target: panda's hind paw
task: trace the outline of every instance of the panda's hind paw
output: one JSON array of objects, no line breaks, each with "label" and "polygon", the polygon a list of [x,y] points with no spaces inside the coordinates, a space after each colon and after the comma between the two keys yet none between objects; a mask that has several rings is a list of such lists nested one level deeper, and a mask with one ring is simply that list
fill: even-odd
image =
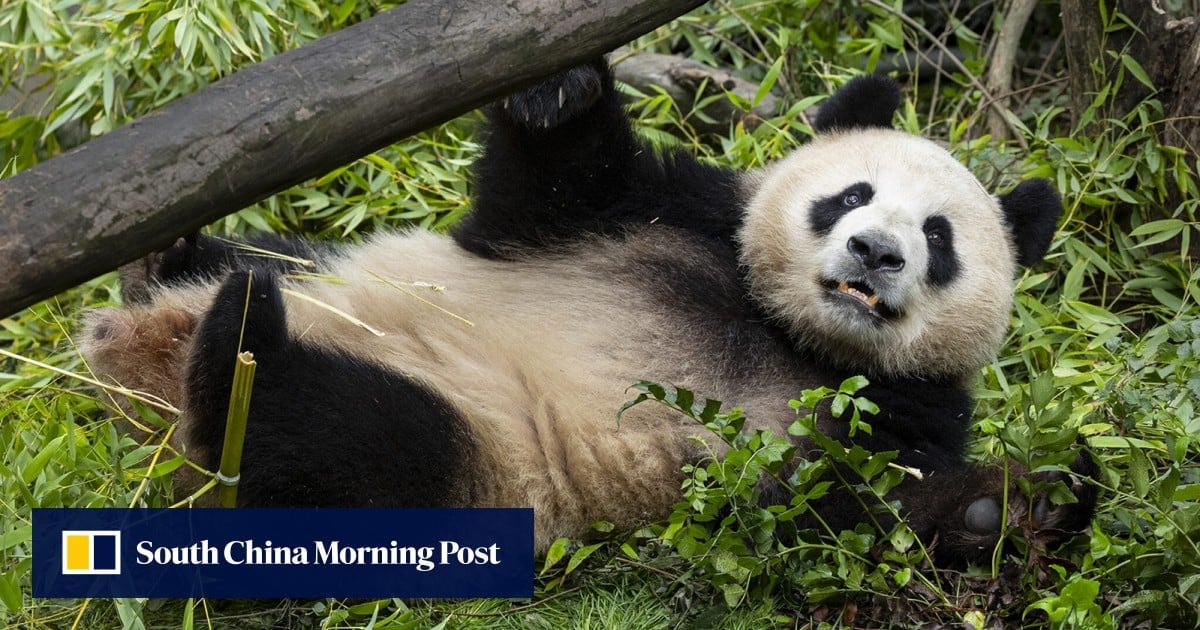
[{"label": "panda's hind paw", "polygon": [[118,271],[122,298],[125,304],[143,304],[151,301],[152,287],[157,284],[169,284],[174,280],[186,276],[193,265],[193,256],[199,236],[197,232],[184,237],[177,238],[168,248],[150,254],[122,266]]},{"label": "panda's hind paw", "polygon": [[552,129],[577,118],[590,109],[601,98],[604,87],[604,72],[595,64],[587,64],[570,69],[523,91],[511,95],[491,105],[488,112],[494,117],[503,117],[531,130],[545,130]]}]

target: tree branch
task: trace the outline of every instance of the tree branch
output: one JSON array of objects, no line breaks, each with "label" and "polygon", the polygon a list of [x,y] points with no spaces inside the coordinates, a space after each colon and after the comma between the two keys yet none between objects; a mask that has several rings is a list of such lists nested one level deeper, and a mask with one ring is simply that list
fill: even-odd
[{"label": "tree branch", "polygon": [[618,0],[564,2],[560,0],[441,0],[409,2],[371,19],[245,69],[91,142],[0,182],[0,316],[4,316],[171,243],[176,238],[243,207],[560,70],[606,52],[701,4],[703,0]]},{"label": "tree branch", "polygon": [[989,111],[988,126],[990,134],[1001,141],[1007,137],[1008,125],[1000,109],[1008,109],[1008,99],[1012,88],[1013,70],[1022,34],[1039,0],[1013,0],[999,31],[986,82],[992,101],[998,105]]}]

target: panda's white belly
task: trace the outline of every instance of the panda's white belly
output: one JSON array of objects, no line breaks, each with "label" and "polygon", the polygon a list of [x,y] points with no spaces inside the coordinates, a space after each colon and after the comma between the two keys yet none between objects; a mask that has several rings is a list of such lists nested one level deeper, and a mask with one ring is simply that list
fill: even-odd
[{"label": "panda's white belly", "polygon": [[[477,479],[474,490],[485,504],[534,506],[540,522],[576,522],[579,534],[599,517],[630,525],[656,516],[678,496],[681,465],[695,447],[685,437],[701,432],[693,422],[649,402],[628,412],[618,425],[616,413],[632,395],[627,388],[639,379],[665,380],[703,362],[682,344],[656,342],[657,332],[670,328],[669,315],[641,290],[611,277],[623,247],[586,247],[580,256],[509,262],[481,259],[462,250],[449,239],[422,231],[380,237],[332,264],[330,279],[290,281],[285,287],[310,299],[285,294],[290,333],[309,343],[338,346],[357,356],[368,357],[438,391],[468,422],[480,453],[495,460],[478,466],[490,476]],[[612,513],[620,505],[627,513]]]}]

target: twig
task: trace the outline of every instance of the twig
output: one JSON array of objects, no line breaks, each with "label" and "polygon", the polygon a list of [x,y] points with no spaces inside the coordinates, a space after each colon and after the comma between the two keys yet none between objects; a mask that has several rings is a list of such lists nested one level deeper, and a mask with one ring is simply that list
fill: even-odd
[{"label": "twig", "polygon": [[618,555],[614,557],[618,561],[640,569],[645,570],[659,574],[673,581],[679,580],[682,576],[672,574],[666,571],[641,562],[635,561],[627,557]]},{"label": "twig", "polygon": [[1007,136],[1008,128],[1004,113],[1007,108],[1007,100],[1012,88],[1013,71],[1021,37],[1039,0],[1013,0],[998,33],[987,77],[988,94],[997,105],[989,112],[988,121],[989,132],[994,138],[1003,139]]},{"label": "twig", "polygon": [[[943,58],[948,58],[966,78],[969,84],[984,95],[984,105],[998,110],[1002,116],[1005,113],[1002,106],[989,97],[987,87],[980,82],[952,52],[946,44],[937,38],[922,24],[900,11],[880,0],[868,0],[869,3],[896,16],[907,25],[931,41],[943,54]],[[1016,127],[1005,118],[1006,123],[1023,150],[1028,151],[1028,145],[1024,138]]]},{"label": "twig", "polygon": [[11,352],[0,348],[0,355],[20,361],[66,376],[77,379],[106,391],[114,392],[139,401],[149,406],[179,416],[180,410],[163,400],[151,395],[126,388],[109,384],[26,357]]}]

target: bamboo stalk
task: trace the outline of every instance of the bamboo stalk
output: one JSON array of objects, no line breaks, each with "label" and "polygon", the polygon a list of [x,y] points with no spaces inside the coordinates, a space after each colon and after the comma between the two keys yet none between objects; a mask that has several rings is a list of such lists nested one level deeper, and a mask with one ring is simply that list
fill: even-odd
[{"label": "bamboo stalk", "polygon": [[240,468],[250,401],[256,365],[252,352],[241,352],[237,357],[231,391],[225,436],[217,479],[220,485],[218,491],[218,502],[221,507],[235,507],[240,476]]}]

